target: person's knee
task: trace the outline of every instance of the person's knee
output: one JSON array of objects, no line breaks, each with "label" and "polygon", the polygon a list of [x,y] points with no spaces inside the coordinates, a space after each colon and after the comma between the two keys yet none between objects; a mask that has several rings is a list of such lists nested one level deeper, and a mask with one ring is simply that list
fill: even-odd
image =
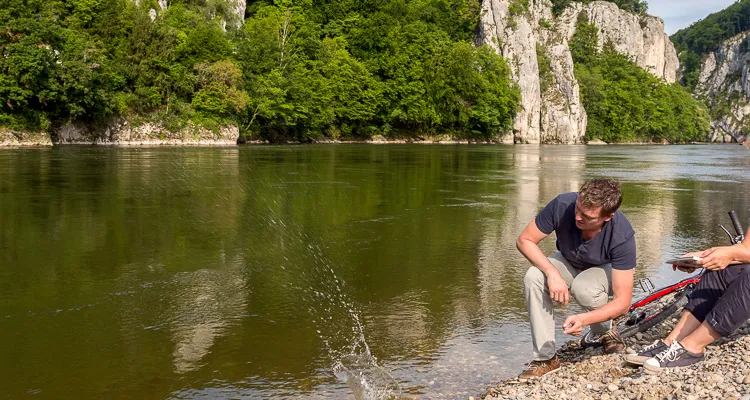
[{"label": "person's knee", "polygon": [[532,265],[528,270],[524,277],[524,289],[526,290],[544,288],[545,286],[546,277],[542,271],[538,268]]},{"label": "person's knee", "polygon": [[593,284],[582,280],[577,282],[575,279],[571,287],[571,293],[578,303],[585,307],[594,308],[599,307],[607,303],[608,295],[606,289],[597,284]]}]

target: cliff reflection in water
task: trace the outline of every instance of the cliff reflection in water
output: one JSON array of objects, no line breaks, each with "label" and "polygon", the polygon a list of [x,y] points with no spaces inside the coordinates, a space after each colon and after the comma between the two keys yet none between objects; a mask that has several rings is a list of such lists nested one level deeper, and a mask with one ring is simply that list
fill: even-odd
[{"label": "cliff reflection in water", "polygon": [[[402,146],[296,146],[188,149],[63,148],[3,151],[0,156],[0,317],[0,373],[11,398],[33,393],[75,398],[100,397],[276,397],[347,398],[350,389],[332,374],[333,358],[343,358],[362,332],[379,365],[395,377],[405,394],[433,398],[465,397],[476,393],[488,383],[516,373],[529,356],[529,338],[521,282],[529,263],[514,249],[517,235],[542,207],[558,193],[576,190],[586,178],[609,175],[624,182],[624,211],[636,229],[639,253],[637,275],[652,277],[656,283],[677,277],[661,260],[681,252],[727,242],[715,225],[728,222],[725,211],[735,208],[746,221],[750,219],[747,151],[739,146],[565,146]],[[544,251],[554,252],[554,239],[544,242]]]}]

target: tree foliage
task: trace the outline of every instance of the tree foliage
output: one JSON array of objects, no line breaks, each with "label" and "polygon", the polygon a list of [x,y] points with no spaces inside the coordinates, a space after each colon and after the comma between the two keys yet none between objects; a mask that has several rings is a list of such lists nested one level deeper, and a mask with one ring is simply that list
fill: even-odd
[{"label": "tree foliage", "polygon": [[588,125],[586,135],[588,140],[599,139],[609,142],[682,142],[706,140],[709,133],[709,116],[706,107],[694,98],[679,84],[669,84],[640,68],[628,56],[618,53],[610,43],[599,52],[596,44],[598,39],[596,27],[588,23],[585,18],[579,18],[571,44],[575,67],[575,74],[580,84],[582,101],[588,116]]},{"label": "tree foliage", "polygon": [[39,130],[68,121],[93,122],[115,116],[146,116],[164,121],[237,122],[246,134],[272,139],[306,139],[322,136],[368,136],[374,133],[448,133],[489,136],[509,128],[518,103],[518,92],[510,78],[506,61],[488,49],[470,46],[479,20],[480,0],[409,0],[357,1],[283,0],[250,2],[244,24],[235,23],[226,0],[172,0],[167,10],[161,10],[155,0],[69,0],[5,0],[0,11],[0,112],[0,125]]}]

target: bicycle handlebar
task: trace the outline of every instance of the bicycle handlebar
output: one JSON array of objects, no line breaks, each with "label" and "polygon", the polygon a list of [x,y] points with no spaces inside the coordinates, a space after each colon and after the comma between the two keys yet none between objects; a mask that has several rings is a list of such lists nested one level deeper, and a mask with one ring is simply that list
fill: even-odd
[{"label": "bicycle handlebar", "polygon": [[730,219],[738,237],[744,239],[744,230],[743,230],[740,222],[734,210],[733,210],[729,212]]}]

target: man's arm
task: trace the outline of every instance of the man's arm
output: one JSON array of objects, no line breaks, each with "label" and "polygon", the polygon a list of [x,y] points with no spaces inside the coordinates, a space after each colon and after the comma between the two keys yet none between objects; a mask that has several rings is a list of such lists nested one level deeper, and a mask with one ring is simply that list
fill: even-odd
[{"label": "man's arm", "polygon": [[737,264],[750,263],[750,226],[745,236],[746,238],[744,242],[730,246],[716,247],[706,250],[699,255],[702,259],[696,263],[702,265],[709,270],[720,270],[725,268],[730,264],[734,263]]},{"label": "man's arm", "polygon": [[580,335],[584,326],[613,319],[626,313],[631,305],[634,276],[634,269],[624,270],[620,270],[612,269],[613,300],[601,307],[586,313],[573,315],[567,318],[564,324],[564,334]]},{"label": "man's arm", "polygon": [[516,244],[518,249],[525,258],[545,274],[552,299],[557,302],[567,305],[569,301],[569,296],[567,284],[560,273],[551,263],[538,246],[539,242],[549,235],[540,231],[536,224],[535,220],[532,220],[518,237]]}]

